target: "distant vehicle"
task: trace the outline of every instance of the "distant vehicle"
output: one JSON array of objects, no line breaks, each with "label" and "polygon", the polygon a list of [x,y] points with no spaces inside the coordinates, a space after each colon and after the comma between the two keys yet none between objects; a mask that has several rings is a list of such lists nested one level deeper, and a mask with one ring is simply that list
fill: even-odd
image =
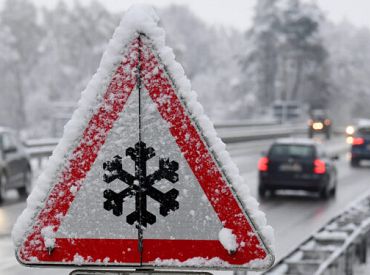
[{"label": "distant vehicle", "polygon": [[21,196],[25,196],[29,194],[31,187],[32,173],[28,154],[25,151],[23,146],[13,131],[4,128],[0,128],[0,201],[1,203],[4,199],[5,192],[10,189],[16,189]]},{"label": "distant vehicle", "polygon": [[331,135],[332,126],[332,122],[329,118],[326,111],[322,109],[316,109],[311,111],[310,119],[309,119],[308,124],[309,128],[308,131],[308,135],[311,139],[316,133],[324,133],[327,139],[330,139]]},{"label": "distant vehicle", "polygon": [[364,126],[369,125],[370,125],[370,119],[360,118],[355,118],[357,119],[353,119],[351,123],[346,127],[345,132],[347,139],[347,143],[352,144],[353,140],[353,137],[355,133],[357,128],[362,125]]},{"label": "distant vehicle", "polygon": [[335,196],[337,184],[337,172],[334,160],[338,159],[338,156],[331,157],[327,156],[321,145],[309,139],[297,139],[289,138],[278,140],[272,144],[267,153],[258,161],[259,177],[258,192],[260,197],[264,197],[267,191],[271,193],[277,190],[287,189],[294,190],[302,190],[316,192],[323,198],[327,198],[331,195]]},{"label": "distant vehicle", "polygon": [[360,123],[357,127],[352,139],[351,152],[351,160],[350,162],[352,167],[356,167],[360,165],[360,161],[363,160],[370,160],[370,122],[365,123],[364,121],[364,123]]}]

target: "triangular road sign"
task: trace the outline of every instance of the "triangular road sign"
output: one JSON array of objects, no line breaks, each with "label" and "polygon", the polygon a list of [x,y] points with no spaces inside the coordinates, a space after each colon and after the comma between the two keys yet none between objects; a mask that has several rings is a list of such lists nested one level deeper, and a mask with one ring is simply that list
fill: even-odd
[{"label": "triangular road sign", "polygon": [[41,176],[35,189],[29,198],[27,208],[18,221],[13,231],[13,237],[17,247],[17,259],[25,265],[92,265],[139,267],[188,267],[264,269],[272,265],[273,259],[270,247],[271,241],[260,232],[270,232],[263,219],[254,217],[263,216],[256,208],[254,199],[242,193],[244,188],[235,168],[207,117],[203,113],[180,66],[174,60],[173,54],[164,44],[164,33],[157,25],[157,18],[150,8],[132,8],[126,14],[109,45],[98,71],[83,94],[79,107],[66,127],[63,138],[55,150],[46,170]]}]

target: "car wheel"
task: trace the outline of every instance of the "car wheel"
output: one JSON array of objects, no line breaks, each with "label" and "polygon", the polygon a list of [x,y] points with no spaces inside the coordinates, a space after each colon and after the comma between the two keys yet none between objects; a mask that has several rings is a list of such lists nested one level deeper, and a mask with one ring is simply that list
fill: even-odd
[{"label": "car wheel", "polygon": [[258,194],[260,198],[264,198],[266,194],[266,188],[262,186],[259,186],[258,189]]},{"label": "car wheel", "polygon": [[28,169],[24,174],[23,176],[24,186],[21,187],[17,189],[18,193],[21,197],[25,197],[29,195],[31,191],[32,187],[32,174],[30,169]]},{"label": "car wheel", "polygon": [[309,131],[309,135],[308,133],[309,138],[313,138],[313,131]]},{"label": "car wheel", "polygon": [[330,194],[332,197],[335,197],[336,193],[337,184],[335,183],[334,187],[331,189]]},{"label": "car wheel", "polygon": [[2,203],[4,201],[5,197],[6,188],[5,187],[7,182],[7,178],[5,174],[3,173],[1,173],[0,178],[0,203]]},{"label": "car wheel", "polygon": [[321,198],[326,200],[327,199],[329,198],[330,192],[328,186],[325,186],[320,192],[320,196]]},{"label": "car wheel", "polygon": [[336,172],[335,174],[335,178],[332,190],[331,189],[331,193],[332,197],[335,197],[336,196],[336,192],[338,184],[338,177]]},{"label": "car wheel", "polygon": [[352,166],[350,167],[359,167],[359,160],[357,159],[351,159],[350,165]]}]

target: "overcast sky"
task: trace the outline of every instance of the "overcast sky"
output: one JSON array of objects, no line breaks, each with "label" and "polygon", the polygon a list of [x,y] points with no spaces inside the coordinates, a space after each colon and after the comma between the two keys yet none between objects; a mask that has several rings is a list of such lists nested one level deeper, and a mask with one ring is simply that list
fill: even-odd
[{"label": "overcast sky", "polygon": [[[97,0],[112,11],[123,11],[135,3],[146,3],[160,7],[174,3],[181,4],[188,6],[202,19],[211,24],[219,24],[236,27],[241,30],[245,30],[250,26],[253,13],[253,9],[256,0]],[[330,19],[336,22],[340,21],[345,18],[347,20],[358,26],[366,26],[370,27],[370,0],[315,0],[318,4],[325,12]],[[53,7],[59,0],[33,0],[33,2],[42,6]],[[77,0],[63,0],[69,4]],[[92,0],[79,0],[83,3],[87,3]]]}]

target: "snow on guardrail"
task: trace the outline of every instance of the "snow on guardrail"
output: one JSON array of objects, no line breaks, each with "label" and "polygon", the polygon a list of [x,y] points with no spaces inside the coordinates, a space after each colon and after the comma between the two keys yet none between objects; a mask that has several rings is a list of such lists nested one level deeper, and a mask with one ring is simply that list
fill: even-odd
[{"label": "snow on guardrail", "polygon": [[[216,125],[216,129],[219,136],[225,143],[231,143],[273,138],[286,137],[295,134],[301,134],[306,132],[306,126],[290,124],[276,124],[272,123],[267,125],[265,124],[242,124],[240,121],[237,126],[223,125]],[[40,165],[41,163],[41,159],[50,156],[52,152],[59,140],[59,138],[44,138],[42,139],[31,139],[26,141],[25,145],[30,156],[39,160]]]},{"label": "snow on guardrail", "polygon": [[[218,135],[225,143],[233,143],[267,139],[272,139],[297,135],[301,135],[307,133],[307,127],[304,123],[288,124],[277,124],[271,121],[263,123],[235,122],[228,124],[215,124]],[[52,152],[59,140],[58,138],[45,138],[41,139],[31,139],[26,141],[25,146],[32,159],[37,159],[41,166],[42,159],[50,156]],[[336,131],[336,133],[344,133],[344,131]]]}]

